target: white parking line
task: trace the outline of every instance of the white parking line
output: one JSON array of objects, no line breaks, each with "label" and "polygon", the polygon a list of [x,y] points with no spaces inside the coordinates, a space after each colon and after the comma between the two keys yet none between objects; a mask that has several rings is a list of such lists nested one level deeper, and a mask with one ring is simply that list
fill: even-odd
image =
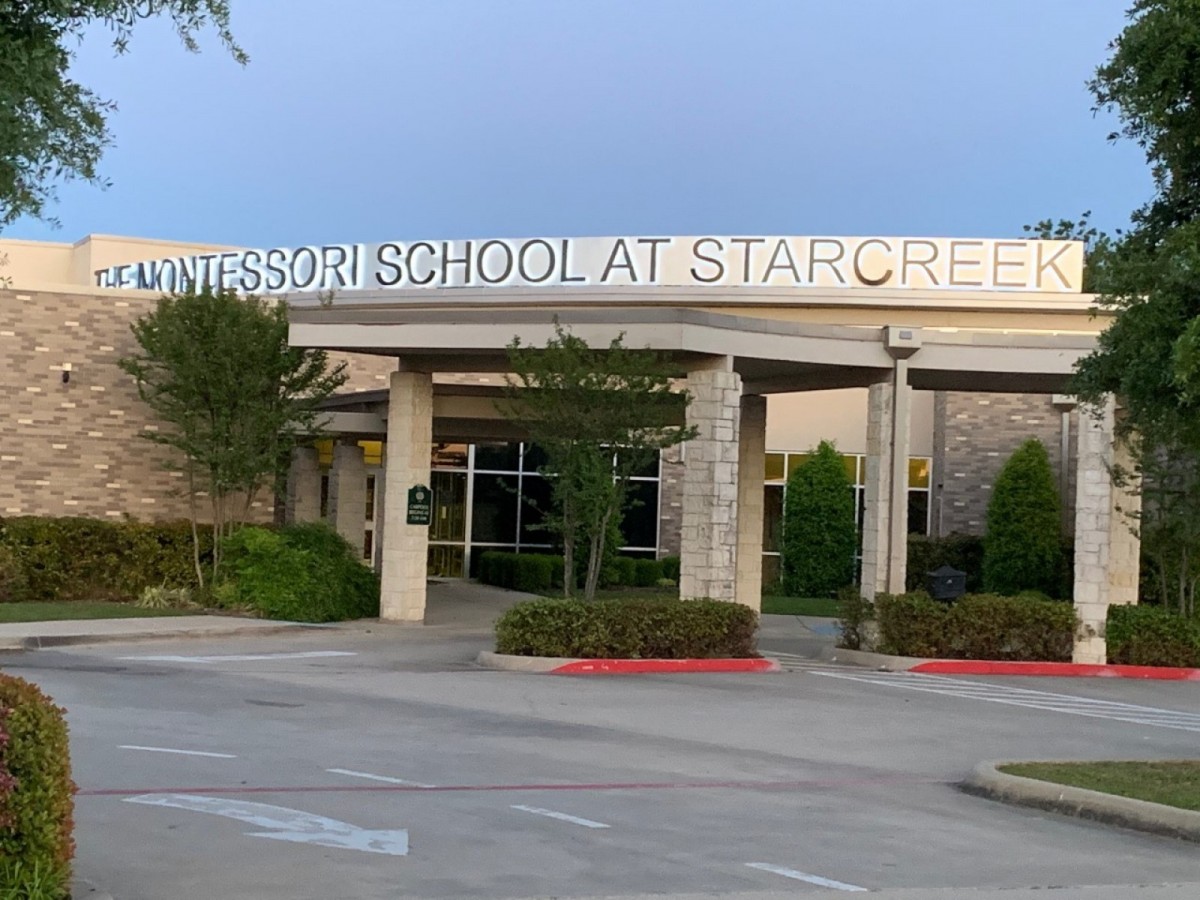
[{"label": "white parking line", "polygon": [[396,784],[412,786],[422,788],[433,788],[437,786],[398,778],[338,768],[325,769],[328,773],[338,774],[382,782]]},{"label": "white parking line", "polygon": [[238,758],[232,754],[187,750],[171,748],[156,747],[133,745],[119,745],[119,749],[154,752],[172,754],[204,757],[228,759],[233,759]]},{"label": "white parking line", "polygon": [[782,867],[767,863],[757,862],[745,863],[749,867],[818,886],[824,887],[847,892],[867,892],[867,888],[838,881],[788,868]]},{"label": "white parking line", "polygon": [[609,825],[591,820],[573,816],[552,810],[522,805],[511,805],[513,809],[543,816],[593,829],[608,829]]},{"label": "white parking line", "polygon": [[131,661],[177,662],[210,663],[284,660],[356,656],[355,652],[341,651],[309,651],[305,652],[261,654],[202,656],[166,655],[126,656],[117,659]]},{"label": "white parking line", "polygon": [[910,673],[858,673],[822,671],[811,673],[819,676],[1015,706],[1043,711],[1200,733],[1200,714],[1014,687],[1007,685],[961,680],[945,676]]}]

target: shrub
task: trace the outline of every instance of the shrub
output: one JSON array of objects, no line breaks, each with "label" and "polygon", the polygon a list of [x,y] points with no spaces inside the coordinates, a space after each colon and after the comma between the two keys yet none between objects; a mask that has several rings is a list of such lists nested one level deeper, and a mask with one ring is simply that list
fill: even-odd
[{"label": "shrub", "polygon": [[1077,623],[1075,611],[1070,603],[1052,600],[1032,592],[1013,597],[984,594],[966,595],[953,604],[938,603],[921,591],[902,595],[882,595],[875,600],[879,626],[879,647],[882,652],[906,656],[959,659],[983,659],[1037,661],[1065,661],[1071,658]]},{"label": "shrub", "polygon": [[360,561],[356,550],[324,522],[289,526],[275,531],[257,527],[244,527],[227,539],[224,546],[225,578],[218,594],[226,605],[246,606],[270,618],[310,622],[324,622],[379,616],[379,582],[376,574]]},{"label": "shrub", "polygon": [[677,583],[680,577],[681,562],[679,556],[666,556],[661,561],[663,568],[663,577],[671,580]]},{"label": "shrub", "polygon": [[840,637],[838,646],[847,649],[865,649],[869,642],[866,631],[867,623],[874,618],[874,609],[872,603],[864,598],[859,587],[854,585],[841,588],[838,593],[838,601]]},{"label": "shrub", "polygon": [[513,590],[535,593],[543,592],[562,587],[563,558],[555,555],[488,551],[480,557],[479,580],[484,583]]},{"label": "shrub", "polygon": [[664,578],[662,562],[651,559],[635,559],[634,564],[634,576],[632,584],[637,587],[654,587]]},{"label": "shrub", "polygon": [[517,604],[501,616],[496,625],[497,652],[513,655],[592,658],[742,658],[756,656],[754,639],[759,617],[751,608],[735,603],[710,600],[644,599],[585,601],[574,599],[543,599]]},{"label": "shrub", "polygon": [[0,543],[0,602],[8,602],[16,599],[25,590],[25,571],[13,548]]},{"label": "shrub", "polygon": [[966,573],[966,592],[971,593],[980,591],[982,587],[983,553],[983,538],[975,535],[953,534],[938,539],[916,534],[909,534],[907,541],[906,591],[925,590],[927,573],[945,565]]},{"label": "shrub", "polygon": [[785,496],[783,534],[781,552],[782,578],[785,593],[792,596],[828,596],[853,580],[857,534],[855,522],[854,497],[843,459],[831,442],[822,441],[810,458],[793,472],[789,479]]},{"label": "shrub", "polygon": [[187,588],[170,588],[159,586],[146,587],[136,602],[137,607],[151,609],[188,608],[196,606],[191,589]]},{"label": "shrub", "polygon": [[73,796],[76,788],[71,779],[67,728],[63,712],[34,685],[15,677],[0,675],[0,824],[0,891],[5,896],[55,899],[68,897],[73,853]]},{"label": "shrub", "polygon": [[1060,501],[1045,447],[1037,439],[1030,439],[1017,449],[1005,464],[996,480],[987,514],[987,529],[984,541],[983,574],[984,589],[994,593],[1013,594],[1030,588],[1054,594],[1058,590],[1061,568]]},{"label": "shrub", "polygon": [[1184,667],[1200,667],[1200,621],[1183,617],[1163,607],[1136,605],[1115,605],[1108,608],[1106,630],[1108,662],[1118,664]]}]

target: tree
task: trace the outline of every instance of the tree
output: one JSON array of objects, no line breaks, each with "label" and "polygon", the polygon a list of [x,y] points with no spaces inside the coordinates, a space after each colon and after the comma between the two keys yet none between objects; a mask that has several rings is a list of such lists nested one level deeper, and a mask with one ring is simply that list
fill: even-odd
[{"label": "tree", "polygon": [[821,441],[818,447],[789,477],[785,493],[781,564],[784,592],[793,596],[826,596],[853,582],[857,534],[855,522],[854,494],[843,457],[830,441]]},{"label": "tree", "polygon": [[118,54],[126,52],[134,27],[142,20],[163,15],[170,17],[183,44],[190,51],[198,50],[197,34],[210,24],[239,64],[248,60],[231,35],[229,0],[0,0],[0,229],[22,216],[44,217],[46,205],[54,200],[56,184],[73,180],[101,183],[97,164],[111,141],[107,118],[116,106],[67,76],[77,45],[91,26],[102,25],[113,33],[113,48]]},{"label": "tree", "polygon": [[1030,439],[1020,446],[1006,462],[996,479],[988,507],[983,562],[983,579],[985,591],[1014,595],[1024,590],[1037,590],[1049,594],[1058,593],[1058,575],[1061,562],[1060,501],[1046,448],[1038,439]]},{"label": "tree", "polygon": [[576,585],[575,552],[586,547],[585,599],[594,598],[605,555],[625,504],[629,479],[654,461],[662,450],[693,437],[695,430],[676,424],[690,397],[673,386],[669,362],[650,349],[625,348],[622,333],[605,348],[596,350],[554,321],[554,334],[542,349],[525,345],[516,337],[508,346],[510,374],[500,412],[523,426],[547,457],[539,471],[551,481],[551,504],[542,525],[562,540],[564,561],[564,592],[570,596]]},{"label": "tree", "polygon": [[220,540],[248,518],[255,497],[266,488],[273,491],[286,470],[293,448],[319,434],[320,403],[347,381],[344,362],[330,370],[326,352],[288,346],[287,304],[205,287],[200,292],[162,296],[155,309],[131,325],[141,353],[121,360],[120,367],[135,379],[140,397],[166,427],[142,436],[176,452],[172,465],[183,463],[193,526],[197,578],[202,587],[205,581],[199,554],[199,494],[208,495],[214,545],[213,578],[220,572]]}]

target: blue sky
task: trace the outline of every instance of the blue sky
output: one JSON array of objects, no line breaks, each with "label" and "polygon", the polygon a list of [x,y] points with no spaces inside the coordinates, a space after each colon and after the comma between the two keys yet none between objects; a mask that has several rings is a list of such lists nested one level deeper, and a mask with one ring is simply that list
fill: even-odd
[{"label": "blue sky", "polygon": [[233,0],[235,29],[252,62],[242,69],[206,34],[201,55],[188,54],[162,22],[141,25],[126,56],[115,58],[104,32],[93,33],[78,51],[75,75],[120,106],[112,121],[116,142],[102,166],[112,188],[68,184],[54,210],[63,227],[22,220],[3,236],[72,241],[93,232],[260,246],[396,239],[542,235],[679,234],[1016,235],[1025,222],[1092,209],[1098,225],[1116,228],[1150,195],[1150,175],[1136,146],[1106,142],[1113,119],[1093,116],[1085,84],[1123,24],[1128,0],[1001,0],[287,0]]}]

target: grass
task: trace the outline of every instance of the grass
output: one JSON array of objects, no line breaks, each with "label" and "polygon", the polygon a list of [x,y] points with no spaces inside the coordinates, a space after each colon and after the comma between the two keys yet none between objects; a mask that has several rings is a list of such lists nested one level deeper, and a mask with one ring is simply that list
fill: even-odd
[{"label": "grass", "polygon": [[765,595],[762,599],[762,613],[767,614],[794,615],[824,617],[837,617],[839,613],[837,600],[833,598],[791,597]]},{"label": "grass", "polygon": [[1163,762],[1020,763],[1002,767],[1001,771],[1011,774],[1192,810],[1200,811],[1200,761],[1171,761]]},{"label": "grass", "polygon": [[78,601],[74,602],[22,602],[0,603],[0,623],[17,623],[58,620],[97,619],[187,615],[196,614],[199,610],[168,609],[146,609],[127,603]]}]

